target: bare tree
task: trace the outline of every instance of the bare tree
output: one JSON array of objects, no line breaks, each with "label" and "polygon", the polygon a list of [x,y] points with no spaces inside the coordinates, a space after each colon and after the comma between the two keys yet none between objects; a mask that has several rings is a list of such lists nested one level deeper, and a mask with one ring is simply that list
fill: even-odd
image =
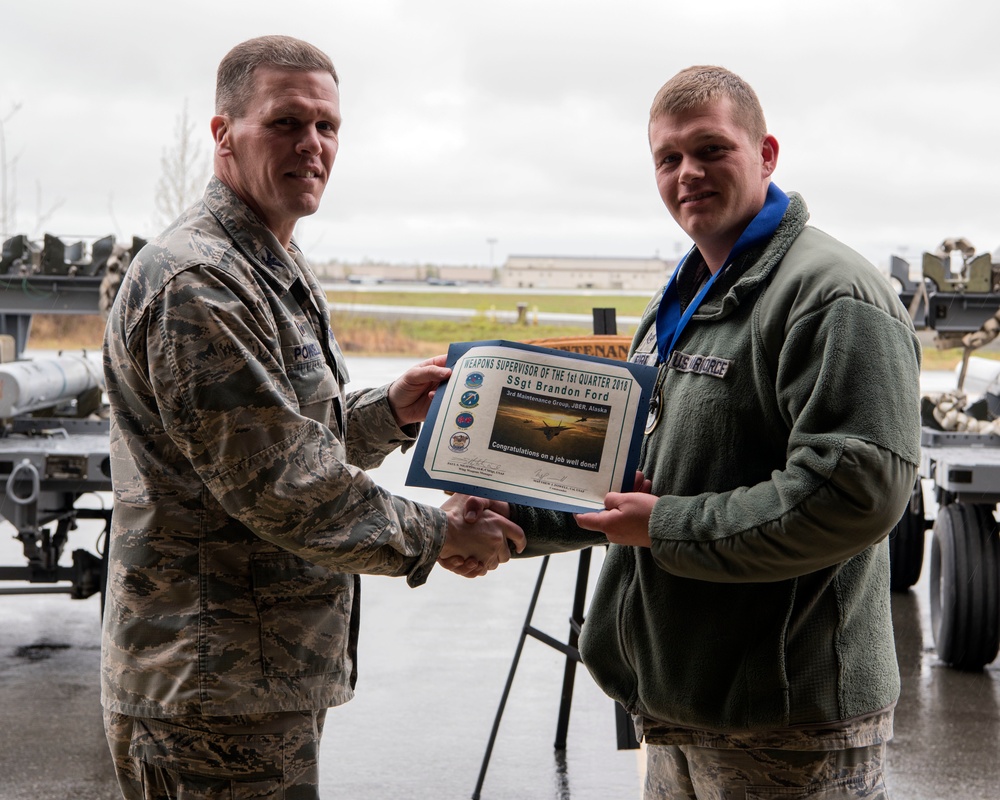
[{"label": "bare tree", "polygon": [[51,204],[46,210],[43,205],[43,199],[41,184],[36,181],[36,215],[35,230],[38,231],[42,230],[57,210],[64,205],[65,201],[63,198],[58,199]]},{"label": "bare tree", "polygon": [[8,160],[6,149],[5,124],[18,112],[21,107],[20,103],[14,103],[6,116],[0,119],[0,241],[4,241],[12,232],[14,225],[16,213],[15,200],[16,192],[13,187],[16,158]]},{"label": "bare tree", "polygon": [[161,158],[161,175],[156,188],[155,202],[159,225],[165,225],[170,223],[201,196],[208,177],[208,163],[196,133],[195,125],[189,118],[186,98],[181,113],[176,119],[174,144],[165,150]]},{"label": "bare tree", "polygon": [[[7,153],[5,124],[10,121],[21,108],[21,103],[14,103],[6,116],[0,119],[0,241],[4,241],[9,237],[15,235],[18,223],[17,214],[17,202],[18,192],[16,182],[17,157],[8,158]],[[64,200],[60,199],[51,204],[47,209],[43,209],[41,183],[36,181],[36,211],[35,230],[40,230],[63,204]]]}]

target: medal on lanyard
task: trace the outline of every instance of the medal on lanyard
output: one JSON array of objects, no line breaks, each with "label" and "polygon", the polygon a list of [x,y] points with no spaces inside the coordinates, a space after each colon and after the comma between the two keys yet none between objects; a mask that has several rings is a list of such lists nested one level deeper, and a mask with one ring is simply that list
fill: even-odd
[{"label": "medal on lanyard", "polygon": [[[644,365],[655,366],[657,358],[657,344],[656,327],[654,323],[650,327],[645,336],[632,355],[629,361]],[[655,425],[658,414],[660,378],[658,374],[657,381],[649,403],[645,432],[649,433]]]},{"label": "medal on lanyard", "polygon": [[660,418],[662,406],[662,376],[666,373],[663,371],[657,378],[648,408],[648,412],[644,432],[647,435],[651,434],[658,424]]},{"label": "medal on lanyard", "polygon": [[[665,288],[653,328],[656,340],[655,346],[660,367],[650,404],[645,430],[646,436],[654,431],[663,415],[663,385],[668,368],[667,362],[681,334],[715,281],[736,258],[748,249],[769,239],[777,229],[790,202],[789,198],[772,182],[768,187],[764,205],[737,240],[722,267],[711,275],[688,306],[682,312],[677,283],[678,275],[689,257],[696,247],[691,249],[680,261]],[[648,334],[643,343],[644,348],[649,340]]]}]

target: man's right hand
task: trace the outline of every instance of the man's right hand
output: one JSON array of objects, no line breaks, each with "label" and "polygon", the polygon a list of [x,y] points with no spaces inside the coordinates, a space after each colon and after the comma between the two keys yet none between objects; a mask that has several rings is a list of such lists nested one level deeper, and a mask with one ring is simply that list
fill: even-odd
[{"label": "man's right hand", "polygon": [[[509,520],[511,513],[510,504],[502,501],[461,494],[454,494],[441,506],[450,515],[457,510],[467,524],[474,525],[490,516],[498,515]],[[474,558],[467,558],[460,555],[439,556],[438,563],[445,568],[460,575],[471,577],[486,574],[482,563]],[[651,490],[651,481],[640,471],[636,471],[634,478],[633,492],[648,494]],[[522,543],[515,549],[518,553],[523,552],[526,542],[523,531],[515,525],[520,534]],[[511,543],[517,541],[511,538]]]},{"label": "man's right hand", "polygon": [[[510,559],[512,547],[517,552],[523,551],[526,544],[526,538],[520,527],[508,519],[509,511],[507,504],[454,494],[441,508],[447,513],[448,525],[444,544],[437,562],[454,573],[468,577],[475,577],[483,575]],[[501,509],[491,507],[491,503],[504,508],[505,513],[497,513]]]}]

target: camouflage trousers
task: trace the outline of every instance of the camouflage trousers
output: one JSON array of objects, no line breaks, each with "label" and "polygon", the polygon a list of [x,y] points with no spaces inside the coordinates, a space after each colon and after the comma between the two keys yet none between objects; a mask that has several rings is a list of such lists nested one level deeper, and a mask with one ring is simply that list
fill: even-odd
[{"label": "camouflage trousers", "polygon": [[318,775],[318,751],[326,710],[287,712],[221,717],[187,717],[155,719],[104,712],[105,729],[123,797],[132,800],[319,800]]},{"label": "camouflage trousers", "polygon": [[885,744],[831,751],[804,751],[761,749],[710,748],[682,745],[648,745],[644,800],[762,800],[777,798],[784,800],[888,800],[883,773]]}]

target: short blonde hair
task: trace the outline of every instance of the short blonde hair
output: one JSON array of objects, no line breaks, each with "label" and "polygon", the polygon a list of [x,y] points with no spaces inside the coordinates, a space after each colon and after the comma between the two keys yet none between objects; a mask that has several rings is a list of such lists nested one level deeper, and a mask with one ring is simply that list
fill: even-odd
[{"label": "short blonde hair", "polygon": [[655,96],[650,111],[650,123],[662,116],[688,111],[725,97],[731,101],[733,112],[733,121],[748,133],[752,141],[759,142],[767,135],[767,128],[762,108],[755,92],[741,77],[720,66],[691,66],[679,72],[664,84]]}]

